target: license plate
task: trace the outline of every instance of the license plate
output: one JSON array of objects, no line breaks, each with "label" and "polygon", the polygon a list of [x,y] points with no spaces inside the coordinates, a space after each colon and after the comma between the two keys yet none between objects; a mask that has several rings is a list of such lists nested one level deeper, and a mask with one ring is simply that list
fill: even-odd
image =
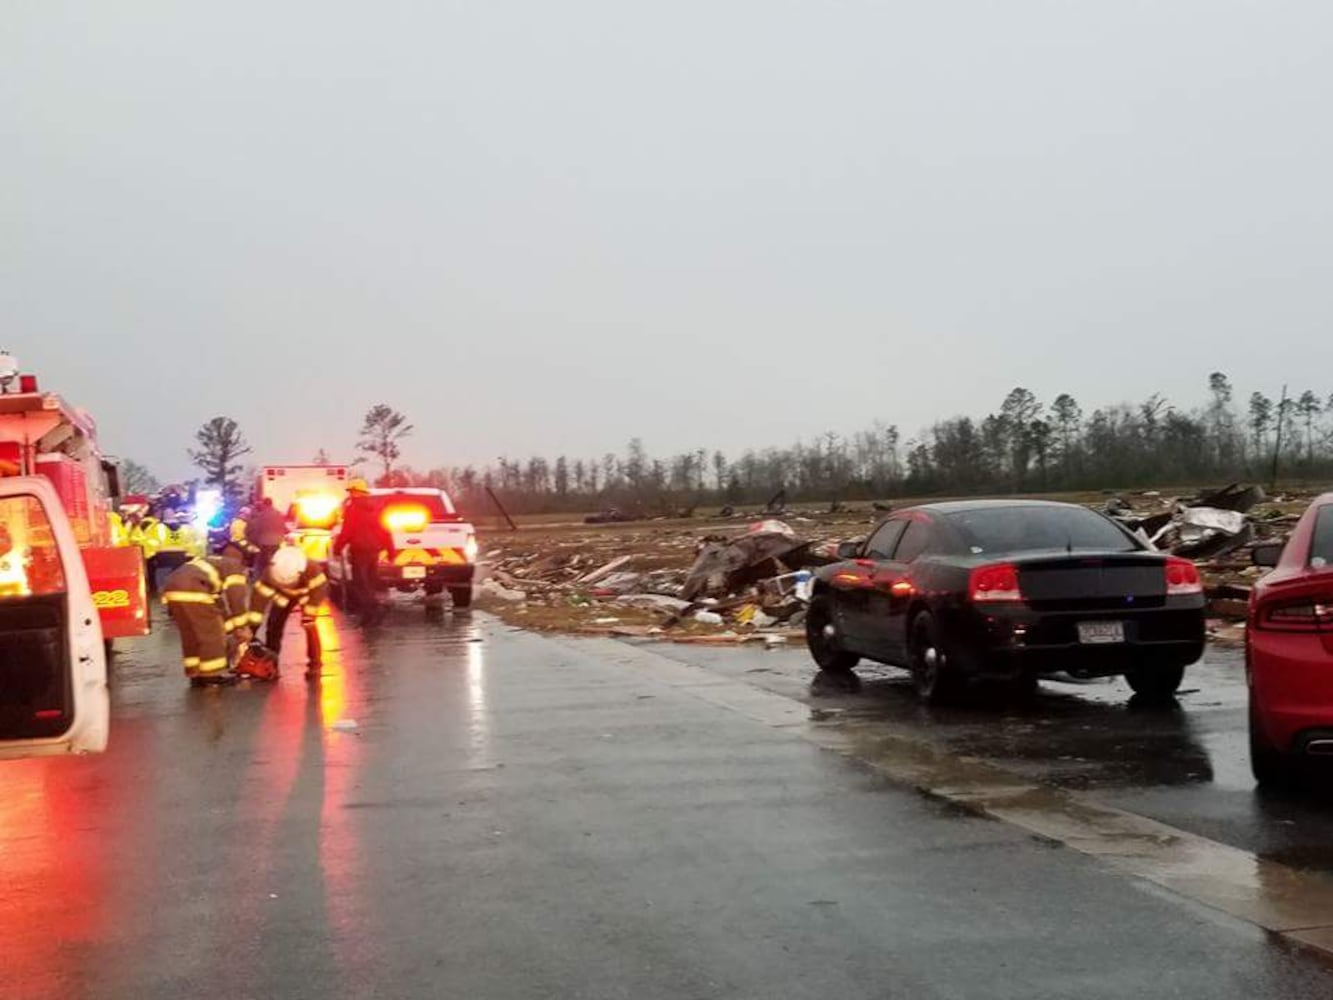
[{"label": "license plate", "polygon": [[410,580],[413,579],[424,579],[427,574],[427,569],[423,566],[404,566],[402,569],[402,578]]},{"label": "license plate", "polygon": [[1079,641],[1083,644],[1110,644],[1121,643],[1125,642],[1124,623],[1119,621],[1108,622],[1083,622],[1078,624]]}]

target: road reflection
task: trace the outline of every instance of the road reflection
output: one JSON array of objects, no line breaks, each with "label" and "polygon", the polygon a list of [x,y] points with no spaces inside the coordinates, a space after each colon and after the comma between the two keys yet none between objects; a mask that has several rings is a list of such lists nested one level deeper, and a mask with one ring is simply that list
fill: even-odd
[{"label": "road reflection", "polygon": [[491,766],[490,723],[487,695],[484,646],[477,635],[470,635],[466,641],[466,675],[467,679],[468,729],[470,741],[469,758],[472,766]]}]

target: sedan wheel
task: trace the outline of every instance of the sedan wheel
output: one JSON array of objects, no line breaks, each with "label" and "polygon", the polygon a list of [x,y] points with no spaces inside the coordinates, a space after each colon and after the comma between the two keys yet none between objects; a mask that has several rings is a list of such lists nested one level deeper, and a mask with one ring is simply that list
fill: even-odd
[{"label": "sedan wheel", "polygon": [[1258,721],[1252,705],[1249,714],[1249,752],[1252,773],[1259,787],[1266,789],[1288,790],[1295,784],[1297,773],[1296,761],[1270,744]]},{"label": "sedan wheel", "polygon": [[927,704],[943,704],[957,696],[961,687],[960,679],[952,666],[940,640],[936,623],[932,615],[924,610],[913,619],[910,635],[910,666],[914,688],[920,700]]},{"label": "sedan wheel", "polygon": [[1148,663],[1129,670],[1126,674],[1126,680],[1136,695],[1147,701],[1158,702],[1167,702],[1173,699],[1183,679],[1185,667],[1183,663]]},{"label": "sedan wheel", "polygon": [[819,596],[812,599],[806,618],[806,633],[807,643],[813,659],[822,670],[843,673],[851,671],[859,661],[859,657],[842,649],[832,616],[829,597]]}]

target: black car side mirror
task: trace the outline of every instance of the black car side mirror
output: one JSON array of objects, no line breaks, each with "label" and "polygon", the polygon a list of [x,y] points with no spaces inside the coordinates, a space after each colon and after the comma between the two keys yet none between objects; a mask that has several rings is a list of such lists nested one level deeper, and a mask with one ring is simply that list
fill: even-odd
[{"label": "black car side mirror", "polygon": [[1251,549],[1251,559],[1255,566],[1270,568],[1277,566],[1284,547],[1282,543],[1272,542],[1258,545]]},{"label": "black car side mirror", "polygon": [[853,542],[840,542],[837,547],[836,553],[839,560],[845,560],[857,558],[860,554],[861,547],[859,543]]}]

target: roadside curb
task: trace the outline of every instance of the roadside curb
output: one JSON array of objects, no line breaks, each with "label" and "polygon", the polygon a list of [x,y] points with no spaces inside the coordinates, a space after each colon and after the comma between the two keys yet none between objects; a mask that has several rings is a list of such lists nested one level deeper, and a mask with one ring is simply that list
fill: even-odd
[{"label": "roadside curb", "polygon": [[1295,947],[1333,962],[1333,880],[1319,873],[1302,871],[1133,813],[1100,804],[1090,797],[1040,784],[975,757],[951,757],[925,741],[885,732],[883,722],[819,721],[806,702],[781,695],[673,659],[644,646],[611,639],[565,639],[574,648],[591,644],[608,658],[668,686],[864,764],[896,783],[979,816],[1010,824],[1044,842],[1058,844],[1094,858],[1106,866],[1261,929]]}]

